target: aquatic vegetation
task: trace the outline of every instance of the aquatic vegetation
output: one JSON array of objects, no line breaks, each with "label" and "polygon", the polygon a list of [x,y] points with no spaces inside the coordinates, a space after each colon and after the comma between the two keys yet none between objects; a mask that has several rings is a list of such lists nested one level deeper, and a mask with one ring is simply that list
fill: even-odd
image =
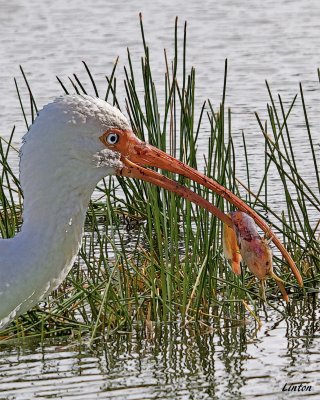
[{"label": "aquatic vegetation", "polygon": [[[0,335],[9,338],[39,335],[77,334],[83,331],[90,332],[92,339],[101,332],[109,333],[116,329],[129,329],[136,322],[150,323],[180,320],[186,323],[197,321],[207,325],[240,323],[259,314],[261,300],[255,280],[247,269],[236,267],[238,275],[233,274],[222,252],[222,226],[216,217],[171,193],[143,182],[119,177],[101,181],[96,190],[88,211],[86,221],[86,234],[75,266],[59,289],[44,303],[21,317]],[[140,68],[134,64],[128,49],[128,62],[125,68],[126,111],[134,131],[141,138],[196,168],[203,157],[205,161],[204,173],[225,186],[244,200],[257,211],[263,221],[279,234],[287,249],[300,270],[304,280],[304,289],[300,288],[292,278],[290,268],[276,251],[273,258],[274,268],[292,294],[298,296],[317,290],[320,273],[320,245],[319,238],[320,184],[317,155],[313,143],[302,86],[288,109],[279,95],[277,103],[267,85],[271,103],[267,105],[268,123],[256,115],[259,128],[262,133],[261,146],[266,148],[259,185],[252,180],[245,133],[243,139],[246,167],[246,179],[239,179],[237,171],[237,156],[231,122],[233,114],[226,104],[227,62],[225,66],[224,87],[220,104],[216,106],[208,99],[198,110],[195,81],[196,69],[186,70],[186,24],[182,49],[178,45],[178,25],[176,21],[173,61],[169,62],[166,51],[164,63],[164,99],[157,96],[158,84],[153,80],[150,55],[141,20],[143,51]],[[16,151],[12,145],[13,131],[8,141],[0,140],[0,157],[2,165],[0,192],[0,230],[3,237],[11,237],[20,226],[23,195],[9,159],[10,152]],[[107,80],[106,90],[98,88],[88,66],[84,63],[88,79],[82,82],[75,74],[66,84],[64,79],[58,78],[62,91],[90,94],[96,96],[103,92],[106,100],[119,107],[120,102],[117,97],[117,60]],[[300,133],[309,144],[314,166],[314,185],[311,186],[296,162],[296,149],[290,135],[290,118],[293,108],[304,115],[305,127]],[[37,106],[25,73],[21,69],[29,96],[25,101],[17,84],[17,91],[27,129],[37,113]],[[222,198],[179,175],[178,182],[186,185],[225,212],[235,211],[235,207],[226,207]],[[270,204],[271,179],[281,180],[286,202],[281,209]],[[285,314],[286,310],[276,285],[273,281],[265,291],[268,305]],[[206,132],[208,139],[207,152],[204,156],[198,149],[199,136]],[[174,179],[175,175],[167,171],[166,176]]]}]

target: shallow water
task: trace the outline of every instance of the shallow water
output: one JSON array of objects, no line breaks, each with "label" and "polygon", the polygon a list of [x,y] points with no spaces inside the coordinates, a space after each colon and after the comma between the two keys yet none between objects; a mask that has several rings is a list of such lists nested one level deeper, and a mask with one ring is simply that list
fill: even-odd
[{"label": "shallow water", "polygon": [[[25,130],[12,79],[18,75],[18,83],[23,84],[18,67],[21,63],[27,73],[39,108],[62,92],[54,77],[58,75],[63,79],[75,72],[81,77],[86,77],[80,61],[85,60],[90,66],[102,93],[106,88],[105,74],[110,74],[115,58],[120,55],[119,98],[123,100],[123,89],[121,85],[121,70],[126,58],[126,46],[130,49],[137,68],[142,51],[138,15],[142,10],[147,38],[150,44],[155,78],[161,85],[164,68],[162,48],[166,47],[172,55],[174,17],[179,14],[181,39],[183,20],[188,19],[188,63],[196,67],[198,102],[210,97],[217,108],[221,97],[225,57],[229,62],[227,104],[232,107],[234,137],[239,146],[239,174],[243,173],[240,144],[241,129],[248,134],[248,149],[254,177],[258,175],[264,148],[260,146],[261,136],[253,112],[258,111],[265,118],[268,98],[264,80],[268,80],[275,92],[280,92],[287,107],[299,89],[297,84],[302,80],[317,155],[320,149],[319,120],[320,88],[316,70],[319,64],[320,1],[286,1],[242,2],[234,0],[214,2],[207,0],[201,2],[164,0],[160,2],[140,1],[138,6],[125,0],[111,1],[96,0],[91,8],[85,0],[32,1],[32,5],[22,0],[0,3],[0,134],[8,136],[13,124],[17,124],[16,146]],[[289,394],[281,391],[285,383],[306,383],[312,386],[311,396],[320,397],[320,373],[319,302],[310,298],[293,304],[292,314],[286,319],[268,309],[269,318],[257,332],[252,324],[216,329],[212,332],[184,331],[175,326],[157,327],[148,337],[137,328],[133,333],[111,336],[104,345],[99,342],[93,352],[86,346],[65,339],[42,345],[30,342],[0,347],[0,399],[60,398],[85,399],[101,398],[122,399],[169,399],[260,398],[288,398]],[[298,100],[290,127],[300,163],[312,185],[316,178],[307,174],[313,167],[303,126],[303,115]],[[275,208],[281,206],[281,190],[275,179],[273,186]],[[200,137],[200,149],[206,146],[206,131]]]},{"label": "shallow water", "polygon": [[[308,395],[318,399],[320,395],[320,325],[319,300],[311,296],[300,302],[294,302],[288,311],[288,316],[285,320],[279,313],[270,312],[267,321],[261,312],[263,326],[259,331],[252,322],[226,323],[222,322],[213,329],[192,326],[188,329],[181,329],[175,324],[145,328],[137,327],[130,333],[121,333],[113,335],[104,342],[100,339],[89,350],[85,339],[72,341],[61,339],[42,345],[28,341],[21,345],[0,346],[0,399],[47,399],[52,398],[69,399],[91,399],[98,398],[139,400],[148,399],[250,399],[257,397],[264,399],[274,399],[301,398]],[[284,385],[297,384],[302,383],[312,388],[310,392],[290,393],[282,391]]]}]

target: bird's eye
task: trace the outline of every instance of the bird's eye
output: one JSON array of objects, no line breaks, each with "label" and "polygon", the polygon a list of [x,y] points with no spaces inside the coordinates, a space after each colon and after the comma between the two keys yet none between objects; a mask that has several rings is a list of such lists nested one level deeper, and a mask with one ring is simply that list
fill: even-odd
[{"label": "bird's eye", "polygon": [[110,132],[106,138],[106,142],[111,145],[115,145],[119,140],[119,135],[117,133],[111,132],[111,134]]}]

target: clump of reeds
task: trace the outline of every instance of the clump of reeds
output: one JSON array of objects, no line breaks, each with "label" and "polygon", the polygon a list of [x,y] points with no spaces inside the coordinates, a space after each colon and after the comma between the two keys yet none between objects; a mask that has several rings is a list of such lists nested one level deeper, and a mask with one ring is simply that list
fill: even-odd
[{"label": "clump of reeds", "polygon": [[[256,319],[260,305],[258,286],[250,273],[243,267],[241,277],[234,276],[222,254],[221,237],[221,224],[215,217],[168,192],[140,181],[106,177],[98,186],[87,213],[86,232],[77,262],[65,281],[46,303],[18,318],[2,335],[10,338],[28,335],[54,335],[87,331],[93,339],[98,332],[109,332],[121,328],[129,329],[136,322],[200,321],[206,325],[238,323],[253,315]],[[182,49],[178,49],[178,25],[176,20],[174,56],[170,63],[165,52],[164,68],[165,80],[164,100],[157,97],[157,86],[153,79],[149,51],[141,21],[143,52],[140,68],[142,87],[137,85],[138,66],[134,65],[128,50],[128,63],[125,68],[126,112],[137,135],[196,168],[200,157],[205,159],[205,173],[241,196],[266,219],[271,218],[274,229],[278,231],[303,275],[306,290],[315,287],[320,268],[319,222],[310,219],[320,211],[320,186],[317,160],[301,85],[300,96],[305,123],[303,135],[310,145],[310,156],[314,160],[315,190],[309,186],[295,162],[295,152],[289,131],[290,113],[297,104],[298,95],[287,110],[279,95],[277,106],[269,87],[268,124],[257,118],[264,140],[265,157],[260,186],[252,183],[245,133],[243,139],[247,175],[245,182],[238,179],[236,167],[236,153],[231,126],[231,110],[225,105],[227,74],[227,62],[225,66],[224,87],[219,107],[214,108],[210,101],[204,102],[200,110],[195,110],[195,69],[186,70],[186,24]],[[0,155],[2,166],[0,190],[0,228],[2,237],[12,237],[21,225],[22,196],[18,179],[13,172],[8,161],[9,152],[14,150],[11,144],[14,129],[8,141],[0,140]],[[94,79],[87,65],[83,63],[89,78],[85,84],[75,75],[69,79],[68,85],[58,78],[63,91],[99,95]],[[269,169],[274,166],[282,182],[286,203],[283,210],[275,210],[269,201],[270,185]],[[29,105],[24,104],[17,84],[17,91],[26,125],[30,126],[37,112],[36,103],[25,74],[21,69],[29,95]],[[216,195],[181,177],[173,177],[194,190],[225,211],[229,207]],[[109,76],[103,98],[116,106],[120,103],[117,98],[116,62]],[[299,291],[289,270],[277,254],[274,259],[277,274],[285,280],[293,291]],[[271,306],[284,311],[276,286],[271,281],[266,292]],[[207,154],[199,154],[198,139],[204,127],[208,132]]]}]

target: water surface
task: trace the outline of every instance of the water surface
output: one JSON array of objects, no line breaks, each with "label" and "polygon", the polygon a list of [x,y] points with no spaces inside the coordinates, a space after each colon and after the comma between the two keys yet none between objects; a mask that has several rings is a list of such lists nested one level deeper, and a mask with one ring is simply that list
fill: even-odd
[{"label": "water surface", "polygon": [[318,399],[320,395],[320,324],[319,301],[313,295],[305,300],[293,303],[288,312],[288,317],[284,318],[278,313],[269,312],[268,320],[261,314],[263,325],[260,331],[251,321],[223,322],[212,328],[192,326],[188,329],[181,329],[176,323],[165,326],[137,327],[131,332],[115,334],[104,341],[98,339],[91,350],[87,347],[88,338],[83,337],[81,341],[61,339],[41,344],[27,340],[24,345],[0,346],[0,399],[93,399],[97,398],[141,400],[148,399],[181,399],[185,400],[216,399],[272,399],[303,398],[305,393],[289,393],[281,391],[285,384],[305,383],[313,388],[306,395]]}]

